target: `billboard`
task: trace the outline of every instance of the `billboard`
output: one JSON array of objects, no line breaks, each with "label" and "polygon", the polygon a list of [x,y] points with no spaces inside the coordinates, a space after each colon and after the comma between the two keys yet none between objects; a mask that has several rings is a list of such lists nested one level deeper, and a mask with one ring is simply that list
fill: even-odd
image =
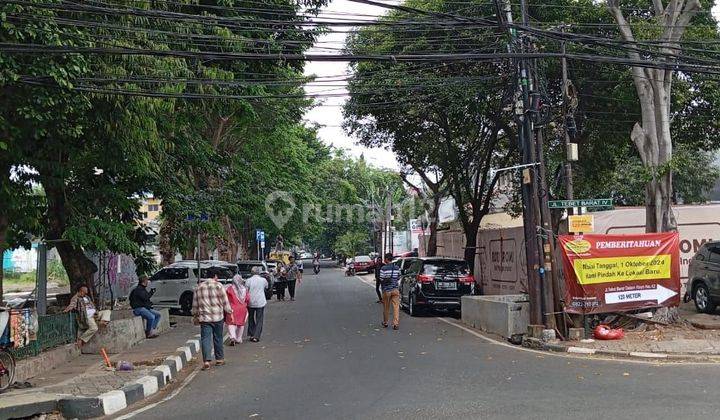
[{"label": "billboard", "polygon": [[568,313],[587,314],[614,312],[663,306],[679,306],[681,289],[680,278],[679,235],[676,231],[666,233],[615,235],[592,234],[584,235],[560,235],[559,240],[565,279],[565,308]]},{"label": "billboard", "polygon": [[[714,240],[720,240],[720,205],[687,205],[672,207],[678,224],[680,256],[680,276],[683,286],[687,280],[689,262],[703,243]],[[614,234],[632,234],[645,232],[645,209],[640,207],[620,208],[609,211],[593,212],[595,220],[595,233]]]}]

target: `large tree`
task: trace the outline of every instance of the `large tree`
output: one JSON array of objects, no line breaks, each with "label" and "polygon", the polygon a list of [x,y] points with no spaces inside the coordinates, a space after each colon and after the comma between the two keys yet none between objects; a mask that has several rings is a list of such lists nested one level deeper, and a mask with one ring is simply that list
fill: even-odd
[{"label": "large tree", "polygon": [[[432,172],[437,171],[446,183],[448,192],[455,200],[465,237],[465,259],[473,268],[476,252],[477,232],[483,217],[493,209],[497,178],[490,169],[505,166],[517,158],[515,132],[511,115],[505,109],[512,101],[516,88],[515,69],[511,63],[461,61],[420,64],[401,62],[361,62],[353,65],[353,77],[349,83],[351,97],[345,108],[346,126],[364,145],[389,147],[420,176],[429,180]],[[395,54],[428,52],[457,53],[478,52],[498,53],[506,47],[502,38],[493,28],[466,27],[459,25],[454,29],[438,28],[437,16],[423,18],[411,13],[393,12],[381,20],[390,27],[364,29],[349,39],[348,48],[352,53],[360,55]],[[490,5],[480,4],[470,6],[439,2],[409,1],[408,6],[430,11],[474,16],[484,16],[495,12]],[[409,32],[390,23],[410,20],[422,21]]]}]

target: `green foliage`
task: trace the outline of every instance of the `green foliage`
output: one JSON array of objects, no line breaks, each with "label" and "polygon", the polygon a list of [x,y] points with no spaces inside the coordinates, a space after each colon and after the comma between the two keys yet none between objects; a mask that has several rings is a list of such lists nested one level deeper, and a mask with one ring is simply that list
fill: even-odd
[{"label": "green foliage", "polygon": [[[578,131],[576,139],[580,151],[579,161],[573,164],[574,176],[574,192],[576,197],[613,197],[618,205],[644,205],[645,183],[653,175],[642,167],[639,156],[629,137],[633,126],[640,118],[640,106],[628,67],[569,60],[569,77],[577,91],[577,108],[575,115]],[[667,168],[658,168],[660,173],[672,168],[674,175],[674,197],[687,202],[704,202],[712,184],[718,179],[712,157],[720,146],[720,91],[715,76],[696,73],[676,73],[672,90],[671,127],[675,151],[678,155]],[[586,0],[550,0],[536,4],[530,3],[529,11],[531,19],[544,22],[563,23],[570,25],[568,32],[598,36],[615,39],[619,38],[617,27],[605,4]],[[547,131],[548,174],[556,174],[551,190],[553,197],[565,197],[564,184],[560,165],[565,155],[561,98],[561,69],[559,60],[544,60],[540,66],[540,77],[549,82],[543,88],[554,105],[556,128]],[[700,13],[694,18],[683,39],[687,42],[688,54],[705,58],[716,57],[719,50],[717,24],[711,13]],[[631,0],[620,2],[638,38],[649,39],[657,35],[658,23],[650,19],[652,2],[644,0]],[[584,53],[588,49],[573,43],[567,43],[567,53]],[[600,52],[618,54],[611,47],[597,48]],[[557,49],[560,45],[549,42],[546,49]],[[703,4],[704,11],[710,11],[711,5]]]},{"label": "green foliage", "polygon": [[338,237],[334,245],[334,250],[338,253],[351,257],[367,252],[370,248],[368,241],[368,235],[364,232],[347,232]]},{"label": "green foliage", "polygon": [[69,284],[69,278],[62,263],[59,259],[53,259],[48,262],[47,266],[47,270],[48,282],[52,282],[57,284],[60,286],[65,286]]}]

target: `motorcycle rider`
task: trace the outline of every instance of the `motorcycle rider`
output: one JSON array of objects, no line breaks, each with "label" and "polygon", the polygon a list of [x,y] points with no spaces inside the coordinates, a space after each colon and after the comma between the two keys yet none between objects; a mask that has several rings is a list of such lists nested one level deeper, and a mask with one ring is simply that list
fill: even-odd
[{"label": "motorcycle rider", "polygon": [[317,274],[319,273],[320,269],[320,263],[319,258],[320,260],[320,255],[318,251],[314,256],[312,261],[314,273]]}]

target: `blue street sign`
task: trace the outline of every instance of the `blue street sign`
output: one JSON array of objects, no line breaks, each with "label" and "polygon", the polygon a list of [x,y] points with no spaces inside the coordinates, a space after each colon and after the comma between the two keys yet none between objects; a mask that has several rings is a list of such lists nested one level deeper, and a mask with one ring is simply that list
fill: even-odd
[{"label": "blue street sign", "polygon": [[264,240],[264,231],[260,229],[256,229],[256,242],[263,242]]},{"label": "blue street sign", "polygon": [[193,221],[197,220],[204,221],[208,221],[209,219],[209,215],[205,213],[201,213],[199,217],[196,215],[189,214],[186,218],[187,221]]}]

